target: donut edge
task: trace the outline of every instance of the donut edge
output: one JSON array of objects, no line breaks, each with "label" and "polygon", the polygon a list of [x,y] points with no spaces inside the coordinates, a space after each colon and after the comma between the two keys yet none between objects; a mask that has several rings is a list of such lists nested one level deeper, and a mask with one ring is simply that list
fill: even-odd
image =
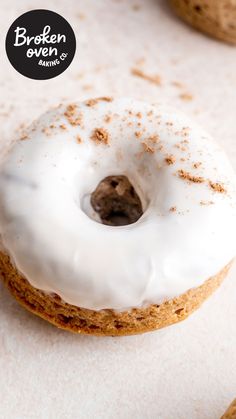
[{"label": "donut edge", "polygon": [[222,417],[221,415],[221,419],[236,419],[236,399],[234,399],[232,403],[230,405],[227,410],[223,415]]},{"label": "donut edge", "polygon": [[104,336],[112,336],[133,335],[156,330],[183,320],[198,308],[218,287],[226,276],[231,265],[232,261],[222,269],[219,273],[205,281],[201,286],[189,290],[183,294],[170,300],[168,300],[159,305],[153,305],[143,308],[134,308],[128,311],[118,312],[110,309],[106,309],[98,311],[91,310],[74,306],[64,302],[57,294],[49,294],[35,288],[20,274],[10,261],[10,257],[7,254],[0,252],[0,272],[1,278],[6,286],[17,301],[29,311],[61,329],[76,333],[89,335]]},{"label": "donut edge", "polygon": [[[236,32],[232,30],[232,35],[229,30],[225,29],[221,25],[216,23],[219,17],[216,12],[216,20],[211,18],[206,14],[200,13],[194,9],[193,4],[187,3],[183,0],[170,0],[170,2],[177,15],[193,27],[198,30],[205,33],[210,36],[217,39],[225,42],[232,45],[236,45]],[[207,2],[200,0],[196,2],[200,6]]]}]

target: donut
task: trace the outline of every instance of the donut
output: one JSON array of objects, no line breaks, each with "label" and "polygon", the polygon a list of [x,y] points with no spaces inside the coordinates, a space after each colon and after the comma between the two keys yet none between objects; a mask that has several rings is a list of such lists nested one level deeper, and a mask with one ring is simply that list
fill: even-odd
[{"label": "donut", "polygon": [[2,165],[0,175],[0,231],[2,246],[0,253],[0,270],[3,281],[17,300],[29,310],[59,327],[78,333],[115,336],[140,333],[157,329],[185,319],[218,287],[227,273],[235,254],[236,210],[236,185],[234,172],[225,154],[206,132],[184,115],[168,107],[125,98],[115,99],[104,97],[83,102],[62,105],[47,112],[36,121],[12,147]]},{"label": "donut", "polygon": [[230,44],[236,44],[236,4],[235,0],[170,0],[172,5],[179,16],[194,27],[199,30],[206,33],[211,36],[217,38]]},{"label": "donut", "polygon": [[231,404],[227,410],[221,418],[222,419],[235,419],[236,417],[236,398]]}]

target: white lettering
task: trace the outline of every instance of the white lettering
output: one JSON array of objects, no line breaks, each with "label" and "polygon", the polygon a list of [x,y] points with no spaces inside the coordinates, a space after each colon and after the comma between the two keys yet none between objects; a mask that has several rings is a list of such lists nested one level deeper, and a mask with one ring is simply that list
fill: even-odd
[{"label": "white lettering", "polygon": [[[26,41],[26,37],[24,36],[26,32],[26,29],[22,27],[17,27],[14,32],[16,32],[16,36],[14,46],[19,46],[24,45],[24,44]],[[24,39],[20,42],[19,43],[19,38],[23,38]]]},{"label": "white lettering", "polygon": [[42,47],[38,48],[34,48],[36,49],[29,48],[26,53],[27,57],[30,58],[34,56],[36,57],[40,57],[42,55],[43,57],[52,56],[53,54],[57,56],[58,53],[57,48],[49,47],[50,48],[45,47]]},{"label": "white lettering", "polygon": [[62,42],[66,42],[66,36],[62,34],[55,34],[49,35],[51,30],[51,27],[47,24],[44,28],[42,33],[35,36],[25,36],[26,32],[26,28],[21,27],[17,27],[14,32],[16,32],[16,34],[14,46],[30,45],[32,43],[36,45],[43,44],[48,44],[52,43],[53,44]]}]

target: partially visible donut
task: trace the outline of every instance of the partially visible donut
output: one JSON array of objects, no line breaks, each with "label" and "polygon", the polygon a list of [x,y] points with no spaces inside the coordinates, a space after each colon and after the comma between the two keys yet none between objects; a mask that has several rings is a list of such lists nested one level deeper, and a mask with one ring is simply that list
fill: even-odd
[{"label": "partially visible donut", "polygon": [[236,419],[236,399],[235,399],[228,408],[227,410],[221,418],[222,419]]},{"label": "partially visible donut", "polygon": [[0,173],[0,232],[4,248],[0,253],[0,269],[3,280],[12,293],[26,308],[58,326],[75,332],[102,335],[134,334],[156,329],[184,319],[199,306],[214,291],[224,278],[235,254],[236,212],[236,188],[235,175],[224,153],[201,128],[183,115],[167,107],[153,105],[130,99],[117,99],[102,98],[56,108],[48,112],[36,121],[10,151]]},{"label": "partially visible donut", "polygon": [[236,0],[170,0],[172,5],[180,17],[197,29],[226,42],[232,44],[236,44]]}]

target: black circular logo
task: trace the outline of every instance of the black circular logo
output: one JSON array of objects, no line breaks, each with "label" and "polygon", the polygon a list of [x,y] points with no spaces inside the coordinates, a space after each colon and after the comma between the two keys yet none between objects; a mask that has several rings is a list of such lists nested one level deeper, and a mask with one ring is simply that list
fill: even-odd
[{"label": "black circular logo", "polygon": [[14,68],[23,75],[29,78],[40,80],[46,80],[57,76],[66,70],[72,61],[76,50],[76,41],[74,32],[69,23],[63,17],[56,13],[49,10],[37,9],[25,13],[16,19],[9,29],[6,38],[6,50],[8,58]]}]

